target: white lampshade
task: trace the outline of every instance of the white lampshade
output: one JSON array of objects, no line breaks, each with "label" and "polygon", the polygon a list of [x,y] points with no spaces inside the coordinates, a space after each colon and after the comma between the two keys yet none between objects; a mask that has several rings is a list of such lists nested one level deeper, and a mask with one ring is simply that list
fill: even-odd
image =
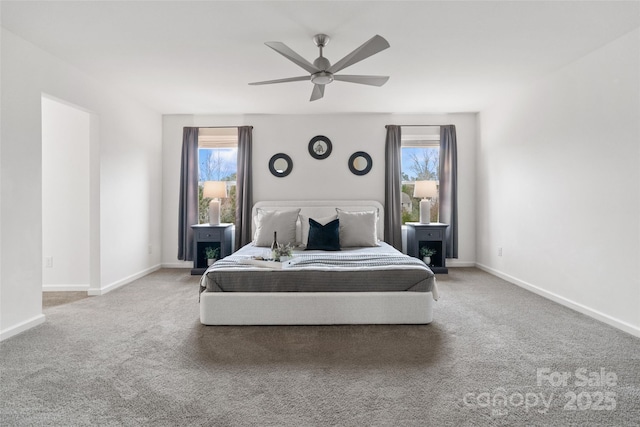
[{"label": "white lampshade", "polygon": [[433,198],[437,197],[438,193],[437,185],[436,181],[429,181],[425,180],[423,181],[415,181],[414,192],[413,196],[417,198]]},{"label": "white lampshade", "polygon": [[430,223],[431,199],[437,197],[438,193],[437,185],[436,181],[422,180],[424,181],[415,181],[414,188],[414,197],[422,199],[420,203],[420,223]]},{"label": "white lampshade", "polygon": [[203,198],[210,198],[209,207],[209,223],[212,225],[216,225],[220,223],[220,201],[217,199],[227,197],[227,191],[226,182],[222,181],[205,181],[203,189]]},{"label": "white lampshade", "polygon": [[227,198],[227,189],[226,182],[222,181],[205,181],[203,189],[203,198]]}]

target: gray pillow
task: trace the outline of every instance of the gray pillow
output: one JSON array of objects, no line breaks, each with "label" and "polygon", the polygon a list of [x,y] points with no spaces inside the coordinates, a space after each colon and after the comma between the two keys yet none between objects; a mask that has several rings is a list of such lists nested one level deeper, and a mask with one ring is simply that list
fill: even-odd
[{"label": "gray pillow", "polygon": [[281,244],[285,244],[296,245],[296,224],[300,210],[301,209],[273,211],[269,211],[259,208],[256,211],[255,223],[256,221],[256,231],[254,237],[254,246],[270,247],[273,241],[274,231],[277,232],[277,241]]},{"label": "gray pillow", "polygon": [[355,212],[345,211],[339,208],[336,208],[340,225],[339,230],[340,247],[365,247],[378,246],[377,231],[377,211],[359,211]]}]

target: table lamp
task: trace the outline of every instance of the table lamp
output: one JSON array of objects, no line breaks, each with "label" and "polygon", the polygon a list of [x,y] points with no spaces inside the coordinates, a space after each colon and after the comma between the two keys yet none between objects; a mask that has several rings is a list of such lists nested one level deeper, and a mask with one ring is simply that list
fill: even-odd
[{"label": "table lamp", "polygon": [[420,205],[420,223],[429,224],[430,222],[431,198],[437,197],[438,193],[437,185],[436,181],[429,181],[426,180],[422,181],[415,181],[414,190],[414,198],[422,198]]},{"label": "table lamp", "polygon": [[205,181],[203,189],[203,198],[210,198],[211,200],[209,204],[209,225],[215,225],[220,224],[220,202],[219,198],[227,197],[227,191],[226,182],[222,181]]}]

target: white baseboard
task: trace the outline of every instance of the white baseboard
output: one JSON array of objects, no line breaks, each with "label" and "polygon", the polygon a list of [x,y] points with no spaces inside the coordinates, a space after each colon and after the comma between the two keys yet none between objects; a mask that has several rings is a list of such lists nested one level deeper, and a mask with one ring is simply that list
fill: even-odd
[{"label": "white baseboard", "polygon": [[0,341],[3,341],[7,339],[23,332],[45,322],[45,317],[42,313],[30,319],[8,328],[0,331]]},{"label": "white baseboard", "polygon": [[446,266],[455,268],[456,267],[475,267],[476,265],[477,264],[473,261],[464,261],[456,259],[451,259],[447,258],[446,261]]},{"label": "white baseboard", "polygon": [[593,318],[621,330],[637,337],[640,337],[640,328],[618,319],[556,294],[524,281],[482,264],[476,262],[476,266],[480,269],[511,283],[555,302]]},{"label": "white baseboard", "polygon": [[193,268],[193,262],[189,261],[190,262],[185,262],[167,263],[163,263],[161,264],[162,268],[180,268],[189,269]]},{"label": "white baseboard", "polygon": [[84,285],[78,284],[65,285],[57,284],[56,285],[50,284],[43,284],[42,289],[43,292],[65,292],[69,291],[76,292],[85,292],[89,290],[89,284]]},{"label": "white baseboard", "polygon": [[98,289],[88,289],[88,296],[96,296],[103,295],[113,290],[130,283],[155,271],[159,270],[161,267],[160,263],[156,265],[142,271],[107,285]]}]

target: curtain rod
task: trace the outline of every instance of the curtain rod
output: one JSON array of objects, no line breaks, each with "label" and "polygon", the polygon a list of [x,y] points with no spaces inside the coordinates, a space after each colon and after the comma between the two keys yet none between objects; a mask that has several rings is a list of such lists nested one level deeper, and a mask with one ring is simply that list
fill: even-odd
[{"label": "curtain rod", "polygon": [[432,124],[428,125],[398,125],[396,126],[405,127],[434,127],[449,126],[447,125],[437,125]]},{"label": "curtain rod", "polygon": [[[186,126],[184,127],[199,128],[236,128],[245,127],[244,125],[242,126]],[[253,126],[249,126],[247,127],[253,128]]]}]

